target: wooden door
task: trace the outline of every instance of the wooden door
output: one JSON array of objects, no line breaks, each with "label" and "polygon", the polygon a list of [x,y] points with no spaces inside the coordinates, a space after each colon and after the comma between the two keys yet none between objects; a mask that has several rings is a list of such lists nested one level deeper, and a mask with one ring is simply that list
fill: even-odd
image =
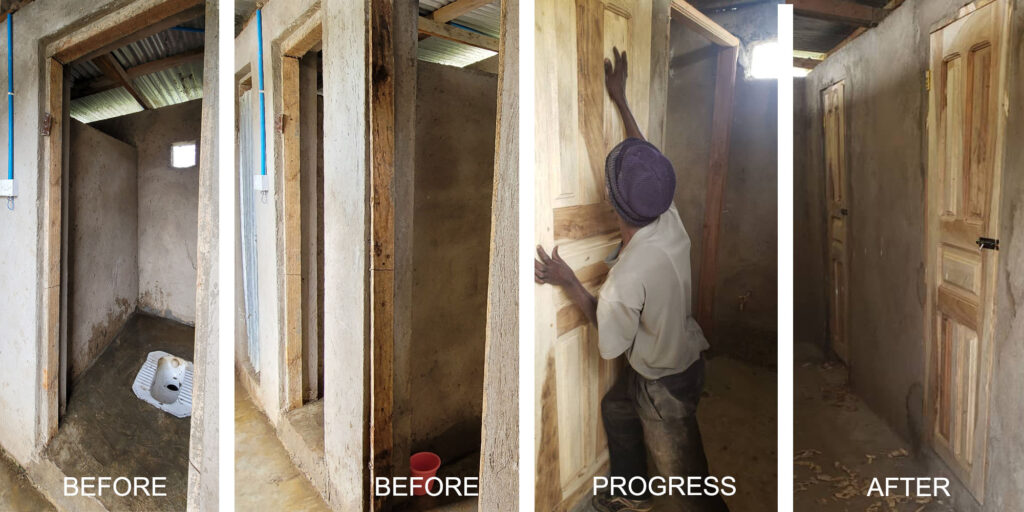
[{"label": "wooden door", "polygon": [[849,363],[847,336],[848,261],[848,180],[846,160],[846,135],[844,90],[846,85],[841,81],[824,90],[822,96],[824,115],[824,145],[828,217],[829,271],[829,328],[831,347],[842,361]]},{"label": "wooden door", "polygon": [[[619,242],[615,213],[605,197],[604,160],[611,148],[626,137],[622,123],[604,88],[603,59],[612,55],[612,46],[627,51],[629,66],[627,96],[639,126],[647,128],[650,108],[652,7],[650,0],[539,0],[536,5],[536,173],[537,235],[546,249],[558,244],[561,255],[575,270],[588,289],[596,293],[609,270],[604,261]],[[602,360],[598,354],[596,332],[564,294],[547,285],[537,288],[536,349],[537,402],[537,510],[568,509],[590,486],[590,477],[605,470],[608,459],[600,412],[600,398],[616,379],[619,362]]]},{"label": "wooden door", "polygon": [[931,86],[929,121],[929,167],[927,217],[928,294],[926,308],[926,328],[929,358],[929,406],[932,446],[980,502],[983,498],[988,422],[989,390],[991,376],[995,318],[994,299],[998,251],[980,247],[981,238],[998,239],[999,188],[1002,174],[1002,141],[1006,111],[1001,104],[1006,58],[1006,1],[976,3],[962,10],[959,18],[931,33]]}]

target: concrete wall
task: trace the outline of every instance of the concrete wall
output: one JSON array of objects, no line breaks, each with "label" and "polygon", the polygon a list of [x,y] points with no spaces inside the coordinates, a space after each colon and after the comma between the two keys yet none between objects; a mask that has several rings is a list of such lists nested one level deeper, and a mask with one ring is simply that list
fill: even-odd
[{"label": "concrete wall", "polygon": [[[777,247],[776,243],[777,179],[777,84],[775,80],[758,80],[747,76],[751,43],[776,39],[776,5],[762,4],[712,16],[714,20],[741,39],[742,46],[735,90],[729,159],[719,239],[717,280],[714,310],[715,328],[710,340],[716,350],[762,365],[775,366],[777,350]],[[695,285],[700,272],[710,138],[716,67],[716,50],[708,41],[678,23],[672,23],[670,42],[671,49],[664,151],[675,166],[678,178],[675,201],[692,242],[691,261]]]},{"label": "concrete wall", "polygon": [[72,381],[80,376],[109,344],[128,318],[135,310],[139,289],[138,256],[138,228],[137,153],[135,148],[85,124],[72,120],[69,158],[70,194],[69,201],[65,203],[70,209],[69,255],[70,259],[69,369]]},{"label": "concrete wall", "polygon": [[[259,231],[258,252],[258,282],[260,297],[260,373],[249,394],[275,425],[281,418],[280,386],[281,322],[279,303],[282,292],[279,281],[280,257],[278,246],[282,233],[276,219],[280,214],[280,155],[272,121],[280,110],[280,41],[310,17],[318,4],[323,15],[324,131],[324,167],[329,170],[324,176],[325,257],[324,388],[325,444],[325,463],[328,468],[330,505],[337,510],[355,510],[363,507],[365,488],[363,480],[367,462],[366,385],[368,376],[366,334],[368,326],[366,227],[367,168],[366,155],[366,91],[367,5],[345,0],[299,0],[287,2],[268,2],[263,9],[268,169],[271,180],[268,202],[256,204],[256,224]],[[255,75],[258,59],[255,21],[248,23],[235,39],[235,79],[248,69]],[[245,335],[244,324],[236,321],[235,352],[244,354]],[[252,186],[251,178],[239,186]]]},{"label": "concrete wall", "polygon": [[[965,2],[949,0],[909,0],[876,26],[822,63],[804,80],[795,119],[795,290],[796,340],[826,346],[825,266],[826,256],[821,90],[839,80],[845,80],[850,186],[849,338],[851,383],[871,408],[917,447],[921,444],[924,363],[923,319],[924,311],[924,207],[927,164],[927,97],[923,73],[928,69],[929,35],[931,25],[954,14]],[[997,305],[996,350],[990,409],[987,496],[982,508],[958,484],[952,489],[957,510],[1019,510],[1024,499],[1019,483],[1024,475],[1020,462],[1024,453],[1024,441],[1018,425],[1024,413],[1018,394],[1024,380],[1020,309],[1024,268],[1020,227],[1024,186],[1018,169],[1024,158],[1018,144],[1007,142],[1001,238],[1009,249],[1001,251]],[[1013,0],[1017,10],[1010,44],[1011,66],[1010,84],[1019,84],[1022,69],[1020,0]],[[1006,141],[1018,140],[1024,130],[1020,116],[1011,116]],[[948,472],[927,447],[921,454],[937,477]],[[1012,112],[1020,113],[1021,88],[1010,85]]]},{"label": "concrete wall", "polygon": [[[0,208],[0,238],[7,242],[0,245],[0,299],[0,323],[3,327],[3,341],[0,345],[0,358],[9,362],[7,371],[0,373],[0,408],[5,419],[0,425],[0,443],[21,465],[26,465],[46,433],[38,422],[47,415],[41,384],[45,363],[40,359],[43,327],[41,302],[45,291],[42,284],[42,227],[39,222],[42,210],[41,193],[44,186],[40,150],[43,140],[39,134],[42,112],[42,62],[40,58],[40,40],[51,38],[60,31],[82,26],[87,17],[91,19],[125,3],[114,0],[101,0],[85,4],[72,0],[50,0],[30,3],[18,11],[16,33],[21,35],[14,39],[14,70],[16,78],[15,116],[15,175],[20,191],[13,211]],[[7,138],[7,124],[2,122],[0,137]],[[5,60],[8,52],[5,47],[0,50],[0,55]]]},{"label": "concrete wall", "polygon": [[435,450],[446,460],[478,450],[482,401],[485,320],[494,161],[497,77],[482,72],[420,62],[418,66],[416,138],[413,268],[413,308],[410,380],[412,451]]},{"label": "concrete wall", "polygon": [[192,325],[196,317],[196,267],[199,172],[198,166],[182,169],[171,168],[170,156],[171,146],[174,142],[199,141],[202,99],[94,123],[94,127],[136,147],[138,151],[138,249],[139,309]]}]

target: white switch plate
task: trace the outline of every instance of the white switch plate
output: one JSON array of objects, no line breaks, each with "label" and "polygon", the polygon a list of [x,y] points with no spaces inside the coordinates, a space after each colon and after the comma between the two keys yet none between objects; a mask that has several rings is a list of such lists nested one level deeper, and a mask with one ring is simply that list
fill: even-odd
[{"label": "white switch plate", "polygon": [[255,190],[263,192],[269,191],[269,175],[255,175],[254,178]]},{"label": "white switch plate", "polygon": [[11,179],[0,180],[0,197],[17,197],[17,185],[15,180]]}]

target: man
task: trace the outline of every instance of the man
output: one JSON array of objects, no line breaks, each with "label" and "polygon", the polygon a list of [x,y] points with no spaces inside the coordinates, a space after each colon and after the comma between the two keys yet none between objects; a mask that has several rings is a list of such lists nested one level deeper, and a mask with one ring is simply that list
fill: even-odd
[{"label": "man", "polygon": [[[625,354],[629,365],[602,401],[601,412],[608,441],[611,477],[647,478],[647,451],[657,474],[663,477],[706,477],[708,469],[695,414],[704,382],[704,364],[700,354],[709,346],[691,313],[690,241],[673,202],[676,178],[671,162],[644,139],[626,101],[627,58],[613,48],[615,64],[605,59],[606,87],[624,122],[628,138],[610,151],[605,164],[607,195],[617,214],[622,243],[606,260],[611,269],[597,299],[587,291],[554,247],[550,258],[541,246],[535,264],[535,281],[560,286],[598,329],[600,354],[607,360]],[[650,495],[627,492],[603,493],[592,498],[597,511],[648,511],[654,507]],[[728,510],[721,497],[689,497],[676,495],[666,500],[666,510]]]}]

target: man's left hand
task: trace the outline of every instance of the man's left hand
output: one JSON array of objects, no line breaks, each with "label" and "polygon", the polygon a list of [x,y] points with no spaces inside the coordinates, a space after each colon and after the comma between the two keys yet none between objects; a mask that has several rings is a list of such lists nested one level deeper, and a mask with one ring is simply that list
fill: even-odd
[{"label": "man's left hand", "polygon": [[542,246],[538,246],[537,249],[538,258],[535,262],[535,281],[539,284],[549,284],[563,287],[567,287],[578,282],[577,278],[571,267],[558,255],[558,246],[554,247],[550,258]]}]

